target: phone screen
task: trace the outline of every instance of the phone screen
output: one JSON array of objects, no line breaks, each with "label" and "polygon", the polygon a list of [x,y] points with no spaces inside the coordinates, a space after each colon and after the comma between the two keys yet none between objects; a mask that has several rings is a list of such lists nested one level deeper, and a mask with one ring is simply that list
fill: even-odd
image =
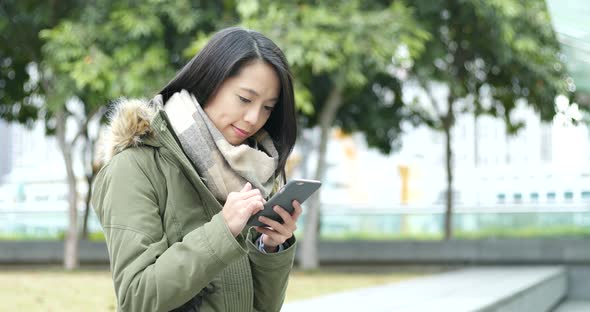
[{"label": "phone screen", "polygon": [[267,226],[258,220],[259,216],[264,216],[279,222],[283,223],[282,219],[272,208],[277,205],[280,206],[292,214],[294,210],[291,202],[296,199],[299,203],[303,203],[306,200],[321,186],[321,182],[315,180],[293,179],[284,186],[270,199],[266,203],[263,210],[253,215],[248,221],[247,225],[254,226]]}]

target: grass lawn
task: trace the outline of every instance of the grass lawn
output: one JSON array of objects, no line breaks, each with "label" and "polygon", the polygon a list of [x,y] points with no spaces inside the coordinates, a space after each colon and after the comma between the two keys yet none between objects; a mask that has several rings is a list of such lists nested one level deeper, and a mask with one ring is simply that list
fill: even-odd
[{"label": "grass lawn", "polygon": [[377,272],[365,273],[357,272],[353,273],[333,272],[296,272],[291,274],[287,291],[286,302],[314,297],[320,295],[347,290],[384,284],[397,282],[420,276],[426,274],[391,272]]},{"label": "grass lawn", "polygon": [[[87,270],[72,272],[65,272],[58,268],[13,269],[4,267],[0,269],[0,311],[102,311],[116,311],[116,304],[110,272],[102,270],[93,271]],[[400,281],[425,274],[392,272],[368,273],[350,273],[322,271],[312,273],[295,272],[291,275],[287,295],[287,302],[333,292]]]},{"label": "grass lawn", "polygon": [[57,269],[44,269],[8,271],[4,268],[0,273],[0,311],[116,311],[116,303],[110,273],[106,271],[91,271],[67,272]]}]

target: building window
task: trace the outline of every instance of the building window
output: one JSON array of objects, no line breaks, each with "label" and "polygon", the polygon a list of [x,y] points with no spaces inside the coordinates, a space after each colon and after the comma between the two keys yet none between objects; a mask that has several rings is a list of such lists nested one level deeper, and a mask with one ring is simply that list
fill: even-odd
[{"label": "building window", "polygon": [[530,198],[531,202],[533,202],[537,203],[539,200],[539,194],[536,192],[534,192],[530,194]]},{"label": "building window", "polygon": [[513,196],[514,202],[517,203],[522,203],[522,194],[520,193],[515,193]]},{"label": "building window", "polygon": [[573,200],[573,192],[569,191],[565,191],[567,192],[564,192],[564,198],[566,202],[572,202]]},{"label": "building window", "polygon": [[550,202],[555,202],[556,197],[556,193],[554,192],[548,192],[547,195],[547,201]]}]

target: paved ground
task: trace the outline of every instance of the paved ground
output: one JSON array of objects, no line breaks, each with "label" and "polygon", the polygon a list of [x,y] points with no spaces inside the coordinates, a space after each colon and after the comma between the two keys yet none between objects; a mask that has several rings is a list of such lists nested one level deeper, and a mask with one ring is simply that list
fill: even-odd
[{"label": "paved ground", "polygon": [[[419,278],[403,282],[343,292],[290,303],[285,305],[281,311],[287,312],[295,311],[370,311],[381,312],[390,311],[444,311],[461,312],[474,311],[485,307],[489,307],[508,298],[525,293],[527,289],[540,289],[534,296],[527,299],[526,306],[529,311],[539,311],[533,306],[544,301],[558,302],[565,292],[565,275],[563,267],[484,267],[466,269]],[[531,287],[549,279],[554,286],[546,291],[537,287]],[[579,310],[563,310],[562,312],[574,312]],[[559,281],[554,278],[559,276]]]},{"label": "paved ground", "polygon": [[567,301],[563,303],[556,309],[552,312],[586,312],[590,311],[590,301]]}]

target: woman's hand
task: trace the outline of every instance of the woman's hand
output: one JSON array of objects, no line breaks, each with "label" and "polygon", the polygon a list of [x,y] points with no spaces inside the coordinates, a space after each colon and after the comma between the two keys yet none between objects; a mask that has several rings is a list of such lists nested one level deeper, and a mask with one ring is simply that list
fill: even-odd
[{"label": "woman's hand", "polygon": [[252,189],[252,186],[248,181],[240,192],[232,192],[228,194],[225,204],[222,210],[223,217],[233,236],[235,237],[242,231],[250,217],[254,214],[263,209],[265,201],[258,189]]},{"label": "woman's hand", "polygon": [[262,238],[265,249],[268,252],[276,252],[279,245],[284,243],[288,239],[292,237],[294,232],[297,228],[296,222],[301,214],[302,210],[300,203],[295,200],[292,203],[294,210],[292,215],[288,213],[285,209],[279,206],[273,207],[273,210],[279,214],[284,222],[282,224],[269,218],[263,216],[259,217],[259,221],[269,226],[267,227],[255,227],[256,232],[262,233]]}]

